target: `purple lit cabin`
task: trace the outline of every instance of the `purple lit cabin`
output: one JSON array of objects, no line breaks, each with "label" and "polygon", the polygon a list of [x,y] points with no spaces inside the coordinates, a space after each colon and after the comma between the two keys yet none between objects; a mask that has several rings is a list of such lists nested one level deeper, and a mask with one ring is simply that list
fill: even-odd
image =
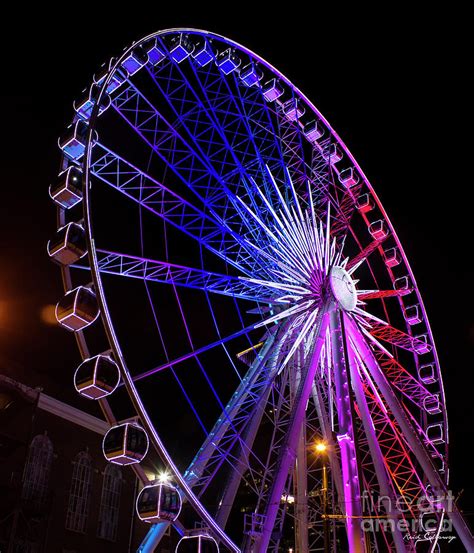
[{"label": "purple lit cabin", "polygon": [[117,426],[110,428],[103,440],[103,452],[106,459],[110,462],[121,465],[127,465],[141,462],[147,453],[149,444],[148,437],[144,429],[139,426],[135,423],[124,423]]},{"label": "purple lit cabin", "polygon": [[99,315],[99,309],[95,293],[90,289],[84,286],[80,286],[68,292],[56,305],[56,318],[61,325],[72,331],[78,331],[83,329],[93,323]]},{"label": "purple lit cabin", "polygon": [[305,124],[303,132],[308,141],[314,143],[323,136],[324,132],[322,128],[317,120],[312,120]]},{"label": "purple lit cabin", "polygon": [[120,374],[116,363],[107,355],[101,354],[85,360],[76,370],[74,377],[74,386],[79,393],[86,398],[95,400],[100,399],[109,395],[117,388],[120,380]]},{"label": "purple lit cabin", "polygon": [[82,171],[77,167],[72,165],[60,173],[54,185],[51,185],[49,189],[49,193],[52,199],[61,207],[67,209],[72,207],[82,200]]},{"label": "purple lit cabin", "polygon": [[263,85],[262,92],[264,97],[268,102],[272,102],[279,98],[283,93],[283,89],[276,79],[272,79]]},{"label": "purple lit cabin", "polygon": [[148,523],[169,522],[173,522],[178,518],[182,505],[182,501],[179,492],[173,485],[163,483],[146,486],[142,489],[138,496],[136,504],[136,508],[138,516],[141,520]]},{"label": "purple lit cabin", "polygon": [[55,237],[48,242],[47,249],[49,257],[54,261],[62,265],[69,265],[76,262],[86,254],[87,248],[84,228],[77,223],[71,222],[57,230]]}]

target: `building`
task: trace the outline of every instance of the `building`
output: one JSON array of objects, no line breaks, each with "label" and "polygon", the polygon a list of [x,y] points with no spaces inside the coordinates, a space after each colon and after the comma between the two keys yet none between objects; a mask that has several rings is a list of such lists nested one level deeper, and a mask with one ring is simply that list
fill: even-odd
[{"label": "building", "polygon": [[134,552],[148,528],[135,517],[135,499],[140,484],[132,471],[106,462],[101,449],[102,437],[108,427],[106,422],[44,393],[39,389],[33,389],[0,374],[0,552],[5,553],[102,553],[106,552],[125,553]]}]

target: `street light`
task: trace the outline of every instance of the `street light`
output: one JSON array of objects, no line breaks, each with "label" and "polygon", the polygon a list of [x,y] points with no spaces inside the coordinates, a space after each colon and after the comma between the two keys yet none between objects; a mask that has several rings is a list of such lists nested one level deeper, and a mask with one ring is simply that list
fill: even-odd
[{"label": "street light", "polygon": [[326,452],[328,448],[326,443],[322,442],[318,442],[315,447],[315,448],[318,453],[322,453]]},{"label": "street light", "polygon": [[316,452],[321,455],[322,459],[322,490],[321,488],[322,496],[323,519],[324,535],[324,549],[325,553],[329,553],[330,536],[329,533],[329,523],[327,510],[328,506],[328,485],[327,462],[327,455],[323,455],[328,452],[328,445],[324,441],[316,442],[315,448]]}]

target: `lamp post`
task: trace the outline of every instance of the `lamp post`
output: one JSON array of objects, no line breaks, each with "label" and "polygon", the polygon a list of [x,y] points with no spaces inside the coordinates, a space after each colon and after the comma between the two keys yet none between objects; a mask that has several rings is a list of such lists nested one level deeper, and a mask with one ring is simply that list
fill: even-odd
[{"label": "lamp post", "polygon": [[329,527],[329,522],[327,509],[328,505],[328,485],[327,462],[327,455],[326,455],[328,447],[326,443],[322,442],[318,442],[315,447],[316,452],[319,454],[322,460],[322,487],[321,491],[322,495],[323,524],[324,548],[325,553],[329,553],[330,538]]}]

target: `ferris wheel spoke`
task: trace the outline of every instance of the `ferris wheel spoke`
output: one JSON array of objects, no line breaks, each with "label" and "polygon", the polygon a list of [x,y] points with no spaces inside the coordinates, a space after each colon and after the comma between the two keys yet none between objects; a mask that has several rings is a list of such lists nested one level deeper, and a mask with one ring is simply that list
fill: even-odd
[{"label": "ferris wheel spoke", "polygon": [[259,250],[254,245],[231,230],[228,225],[208,215],[123,158],[102,144],[96,143],[94,147],[95,158],[90,167],[92,175],[144,207],[151,212],[203,245],[209,250],[237,268],[244,274],[251,274],[250,260],[254,261],[259,258]]},{"label": "ferris wheel spoke", "polygon": [[[255,282],[251,279],[229,276],[174,264],[166,262],[148,259],[105,250],[97,249],[98,268],[101,273],[154,282],[175,285],[250,301],[271,304],[279,301],[271,284],[266,285]],[[72,265],[76,268],[88,269],[88,267],[81,265]]]},{"label": "ferris wheel spoke", "polygon": [[[190,82],[185,76],[178,63],[173,61],[170,68],[171,76],[160,71],[148,70],[159,91],[173,111],[179,122],[180,126],[190,138],[194,148],[210,172],[221,185],[221,189],[225,192],[228,202],[232,203],[238,193],[244,194],[247,189],[242,182],[246,175],[246,169],[237,157],[235,148],[231,146],[217,119],[209,114],[208,110]],[[235,210],[230,211],[223,200],[220,210],[221,218],[229,225],[236,227],[238,233],[243,235],[247,240],[251,237],[257,242],[261,242],[259,227],[250,228],[250,236],[244,234],[244,228],[249,226],[249,221],[243,223],[237,219]],[[190,97],[195,100],[190,103]]]},{"label": "ferris wheel spoke", "polygon": [[[203,203],[216,220],[225,221],[226,225],[235,227],[235,231],[239,234],[243,233],[242,223],[239,216],[233,211],[228,211],[229,203],[229,197],[235,197],[235,192],[231,192],[222,177],[203,155],[199,152],[158,112],[154,106],[130,81],[127,88],[115,98],[112,105],[117,112],[141,138],[149,147]],[[259,264],[260,270],[263,265]]]},{"label": "ferris wheel spoke", "polygon": [[391,297],[402,297],[410,293],[413,289],[407,288],[409,289],[405,289],[395,290],[397,289],[389,290],[358,290],[358,299],[362,301],[376,299],[383,299]]}]

